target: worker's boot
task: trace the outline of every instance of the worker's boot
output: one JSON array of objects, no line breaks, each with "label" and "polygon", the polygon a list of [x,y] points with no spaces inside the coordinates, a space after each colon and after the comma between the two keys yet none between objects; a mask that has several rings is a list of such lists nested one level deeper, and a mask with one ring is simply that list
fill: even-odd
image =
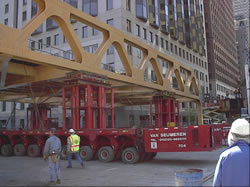
[{"label": "worker's boot", "polygon": [[84,168],[85,167],[84,163],[81,163],[81,167]]},{"label": "worker's boot", "polygon": [[51,185],[55,185],[57,183],[54,181],[49,181],[49,183],[47,184]]},{"label": "worker's boot", "polygon": [[57,184],[61,184],[61,180],[58,179],[57,182]]}]

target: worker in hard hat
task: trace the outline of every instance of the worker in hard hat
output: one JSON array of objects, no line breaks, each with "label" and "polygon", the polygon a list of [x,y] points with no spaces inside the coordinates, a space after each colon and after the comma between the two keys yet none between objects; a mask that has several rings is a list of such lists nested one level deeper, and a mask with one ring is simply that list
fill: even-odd
[{"label": "worker in hard hat", "polygon": [[80,142],[80,138],[79,136],[75,134],[75,130],[74,129],[70,129],[69,131],[70,135],[67,139],[67,144],[68,160],[68,164],[67,168],[72,168],[72,155],[76,156],[75,157],[79,162],[82,168],[84,167],[84,165],[82,159],[81,159],[79,154]]},{"label": "worker in hard hat", "polygon": [[43,155],[43,159],[46,160],[48,159],[50,171],[50,180],[49,184],[61,184],[61,179],[60,162],[61,144],[61,140],[54,134],[56,134],[56,130],[55,128],[51,128],[51,129],[49,132],[50,137],[47,139],[44,148]]},{"label": "worker in hard hat", "polygon": [[250,186],[250,177],[249,170],[250,164],[249,159],[250,161],[249,155],[250,133],[249,122],[244,119],[238,119],[233,122],[230,130],[228,136],[228,141],[229,147],[221,154],[215,170],[213,186]]}]

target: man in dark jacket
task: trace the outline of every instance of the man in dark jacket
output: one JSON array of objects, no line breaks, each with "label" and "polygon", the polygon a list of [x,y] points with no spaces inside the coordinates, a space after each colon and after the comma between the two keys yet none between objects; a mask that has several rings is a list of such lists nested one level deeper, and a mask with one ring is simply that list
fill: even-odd
[{"label": "man in dark jacket", "polygon": [[49,133],[50,137],[47,140],[44,147],[43,155],[43,159],[46,160],[48,157],[48,161],[50,170],[50,180],[49,184],[59,184],[61,183],[61,179],[60,162],[61,144],[61,143],[60,139],[56,136],[55,137],[56,129],[54,128],[52,128]]}]

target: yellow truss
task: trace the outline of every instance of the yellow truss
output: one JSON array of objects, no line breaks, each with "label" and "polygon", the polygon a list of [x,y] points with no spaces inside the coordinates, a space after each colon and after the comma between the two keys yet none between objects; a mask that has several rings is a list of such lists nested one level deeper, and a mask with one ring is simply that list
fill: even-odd
[{"label": "yellow truss", "polygon": [[[202,120],[198,84],[193,70],[185,65],[180,63],[171,57],[157,50],[127,34],[71,6],[61,0],[34,0],[38,6],[38,13],[20,30],[8,27],[4,25],[0,24],[0,69],[3,79],[4,75],[3,69],[4,65],[8,64],[7,75],[5,86],[11,86],[29,82],[35,82],[52,79],[64,76],[66,72],[82,70],[107,76],[111,82],[111,86],[116,87],[128,85],[134,87],[135,85],[139,87],[156,91],[167,91],[175,94],[176,98],[182,101],[187,100],[193,101],[197,103],[199,112],[199,124]],[[58,24],[67,40],[75,56],[75,60],[73,61],[43,54],[30,50],[27,45],[28,40],[31,35],[47,18],[51,18]],[[97,50],[95,54],[90,54],[83,49],[80,41],[75,33],[71,23],[71,18],[78,21],[102,32],[103,36],[103,41]],[[122,75],[117,73],[107,71],[102,69],[101,65],[101,61],[111,44],[115,47],[117,51],[125,70],[126,75]],[[143,56],[138,68],[133,66],[125,48],[125,42],[142,50]],[[151,63],[157,78],[157,83],[153,83],[144,81],[144,73],[149,63]],[[161,73],[158,61],[159,58],[166,60],[169,64],[169,69],[165,78]],[[11,62],[11,59],[19,60],[34,64],[38,64],[41,66],[30,66]],[[171,87],[171,81],[174,75],[175,75],[178,82],[179,88],[175,89]],[[184,84],[180,71],[182,67],[187,73],[187,78]],[[195,93],[191,93],[190,88],[192,84]],[[1,99],[3,99],[0,94]]]}]

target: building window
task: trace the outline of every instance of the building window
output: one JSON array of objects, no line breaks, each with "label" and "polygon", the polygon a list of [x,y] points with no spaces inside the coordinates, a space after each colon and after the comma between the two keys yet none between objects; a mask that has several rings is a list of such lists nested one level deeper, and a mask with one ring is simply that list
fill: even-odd
[{"label": "building window", "polygon": [[39,50],[43,48],[43,40],[41,39],[39,40],[38,41],[38,48]]},{"label": "building window", "polygon": [[55,34],[57,35],[54,35],[54,44],[55,46],[59,45],[59,34]]},{"label": "building window", "polygon": [[51,44],[51,37],[47,37],[46,40],[46,45],[48,48]]},{"label": "building window", "polygon": [[5,7],[5,13],[6,15],[9,11],[9,4],[6,4]]},{"label": "building window", "polygon": [[126,9],[129,11],[131,11],[131,0],[126,0]]},{"label": "building window", "polygon": [[83,28],[82,26],[82,38],[87,38],[88,36],[88,26],[84,26]]},{"label": "building window", "polygon": [[32,2],[31,13],[31,17],[35,16],[37,13],[38,9],[37,5],[33,0]]},{"label": "building window", "polygon": [[98,44],[96,44],[92,46],[92,53],[95,53],[98,48]]},{"label": "building window", "polygon": [[179,56],[181,57],[182,56],[181,53],[181,48],[179,48]]},{"label": "building window", "polygon": [[66,43],[67,41],[66,37],[65,36],[64,34],[63,37],[63,43]]},{"label": "building window", "polygon": [[183,48],[183,57],[185,60],[185,50]]},{"label": "building window", "polygon": [[24,126],[24,121],[25,123],[24,119],[20,119],[20,128],[22,128],[23,130]]},{"label": "building window", "polygon": [[27,5],[27,0],[23,0],[23,6]]},{"label": "building window", "polygon": [[189,56],[188,52],[186,52],[186,56],[187,60],[189,60]]},{"label": "building window", "polygon": [[106,23],[112,26],[114,25],[114,19],[112,18],[113,19],[108,19]]},{"label": "building window", "polygon": [[110,55],[114,54],[114,46],[112,44],[107,51],[107,54]]},{"label": "building window", "polygon": [[195,56],[193,56],[193,62],[195,65]]},{"label": "building window", "polygon": [[98,35],[98,30],[94,28],[92,30],[92,36],[94,36]]},{"label": "building window", "polygon": [[4,24],[7,25],[8,25],[8,19],[7,17],[4,21]]},{"label": "building window", "polygon": [[164,48],[164,40],[165,39],[161,38],[161,48]]},{"label": "building window", "polygon": [[146,41],[147,39],[147,31],[144,27],[143,29],[143,37]]},{"label": "building window", "polygon": [[132,55],[132,46],[128,44],[127,47],[127,51],[128,55]]},{"label": "building window", "polygon": [[35,50],[35,41],[31,41],[30,46],[31,50]]},{"label": "building window", "polygon": [[155,42],[157,46],[159,45],[158,36],[159,35],[155,35]]},{"label": "building window", "polygon": [[136,24],[136,35],[140,37],[140,26]]},{"label": "building window", "polygon": [[173,43],[170,44],[171,51],[173,54]]},{"label": "building window", "polygon": [[169,45],[167,39],[166,42],[166,50],[169,50]]},{"label": "building window", "polygon": [[127,19],[126,21],[127,25],[127,32],[131,32],[132,28],[131,30],[131,21]]},{"label": "building window", "polygon": [[175,53],[177,56],[177,46],[175,44]]},{"label": "building window", "polygon": [[159,4],[158,0],[153,0],[148,4],[150,4],[149,7],[150,7],[149,10],[149,20],[151,25],[158,28],[159,26]]},{"label": "building window", "polygon": [[145,21],[147,20],[147,0],[136,0],[136,16],[141,19]]},{"label": "building window", "polygon": [[207,63],[205,61],[204,65],[205,63],[205,69],[207,69]]},{"label": "building window", "polygon": [[20,110],[24,110],[25,107],[24,103],[20,103]]},{"label": "building window", "polygon": [[82,0],[82,11],[88,14],[93,16],[97,16],[98,14],[98,1],[96,0]]},{"label": "building window", "polygon": [[150,42],[153,43],[153,34],[154,33],[150,32]]},{"label": "building window", "polygon": [[64,0],[64,2],[65,2],[76,8],[79,7],[77,5],[78,1],[76,0]]},{"label": "building window", "polygon": [[25,10],[22,14],[22,21],[26,21],[27,19],[27,12]]},{"label": "building window", "polygon": [[6,110],[6,101],[3,101],[2,104],[2,112],[5,112]]},{"label": "building window", "polygon": [[57,24],[53,19],[49,18],[46,20],[46,31],[57,28],[59,26]]},{"label": "building window", "polygon": [[106,0],[106,10],[114,9],[113,8],[113,0]]}]

